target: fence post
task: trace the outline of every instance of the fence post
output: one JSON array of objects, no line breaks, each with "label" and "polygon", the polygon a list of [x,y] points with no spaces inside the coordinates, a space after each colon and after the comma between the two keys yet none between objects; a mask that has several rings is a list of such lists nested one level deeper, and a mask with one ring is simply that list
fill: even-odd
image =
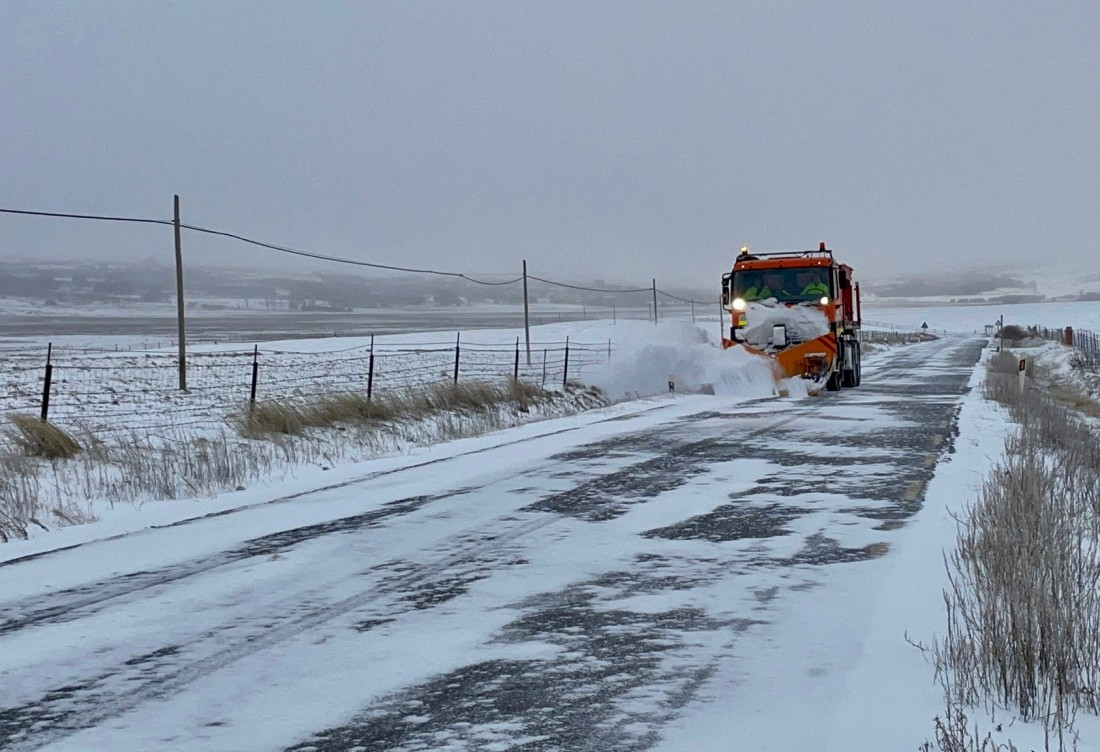
[{"label": "fence post", "polygon": [[45,369],[45,374],[40,416],[43,422],[48,420],[49,401],[52,381],[52,373],[53,369],[52,362],[52,343],[48,343],[47,362]]},{"label": "fence post", "polygon": [[460,347],[460,331],[456,335],[455,359],[454,370],[454,383],[457,384],[459,377]]},{"label": "fence post", "polygon": [[545,386],[547,375],[547,349],[544,348],[543,356],[542,371],[542,385]]},{"label": "fence post", "polygon": [[373,384],[375,364],[374,339],[374,335],[372,333],[371,338],[368,371],[367,398],[368,403],[372,401]]},{"label": "fence post", "polygon": [[694,325],[696,322],[695,305],[695,301],[691,299],[691,305],[692,321]]},{"label": "fence post", "polygon": [[519,366],[520,359],[519,344],[519,336],[516,340],[515,352],[514,369],[513,380],[518,382]]},{"label": "fence post", "polygon": [[653,319],[655,324],[659,323],[658,322],[657,301],[656,281],[654,277],[652,284],[653,308]]},{"label": "fence post", "polygon": [[565,346],[565,353],[563,373],[563,388],[566,388],[568,384],[568,378],[569,356],[570,349],[569,344],[569,336],[567,336]]},{"label": "fence post", "polygon": [[613,339],[609,338],[608,343],[608,363],[610,363],[612,358],[612,340]]},{"label": "fence post", "polygon": [[252,373],[250,395],[250,412],[255,408],[256,396],[258,377],[258,345],[254,345],[254,356],[252,364]]}]

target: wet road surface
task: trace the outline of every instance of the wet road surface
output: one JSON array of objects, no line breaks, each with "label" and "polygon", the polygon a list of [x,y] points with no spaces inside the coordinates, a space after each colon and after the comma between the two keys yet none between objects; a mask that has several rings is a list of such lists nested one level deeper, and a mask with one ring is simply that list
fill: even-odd
[{"label": "wet road surface", "polygon": [[[883,355],[859,388],[816,398],[728,404],[713,396],[676,401],[704,408],[669,416],[604,421],[595,433],[577,432],[575,440],[534,441],[419,470],[416,482],[369,480],[327,493],[370,508],[321,522],[295,525],[198,552],[193,539],[210,525],[238,525],[233,515],[155,532],[156,563],[134,568],[109,542],[0,567],[0,581],[24,582],[19,597],[0,596],[0,750],[133,748],[344,750],[643,750],[655,745],[665,724],[698,694],[739,640],[776,623],[784,597],[813,585],[822,568],[866,565],[890,554],[891,539],[920,508],[925,486],[954,441],[958,406],[984,342],[976,339],[946,339]],[[65,568],[66,558],[91,573],[85,582],[31,588],[25,582]]]}]

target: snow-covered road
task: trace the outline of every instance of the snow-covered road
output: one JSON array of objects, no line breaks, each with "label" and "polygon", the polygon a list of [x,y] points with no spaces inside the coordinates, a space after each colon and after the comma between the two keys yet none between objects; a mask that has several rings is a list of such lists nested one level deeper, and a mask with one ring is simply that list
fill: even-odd
[{"label": "snow-covered road", "polygon": [[[693,396],[644,402],[612,415],[590,414],[504,432],[477,446],[254,507],[0,565],[0,749],[375,750],[551,750],[730,749],[732,739],[765,739],[777,714],[758,712],[765,705],[822,709],[843,681],[845,661],[872,612],[876,578],[895,538],[920,507],[925,486],[954,440],[957,411],[984,342],[973,338],[949,338],[885,354],[865,371],[863,387],[817,398],[732,402],[729,397]],[[830,720],[801,714],[809,739]]]}]

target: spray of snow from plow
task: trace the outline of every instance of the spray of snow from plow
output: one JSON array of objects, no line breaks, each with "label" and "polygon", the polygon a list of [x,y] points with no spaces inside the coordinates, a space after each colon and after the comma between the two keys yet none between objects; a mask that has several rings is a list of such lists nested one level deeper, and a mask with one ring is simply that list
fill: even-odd
[{"label": "spray of snow from plow", "polygon": [[676,392],[695,393],[710,393],[743,397],[764,397],[778,394],[779,390],[772,360],[737,349],[723,350],[707,331],[690,323],[670,322],[657,325],[622,327],[616,334],[615,356],[610,364],[590,371],[584,381],[600,388],[612,399],[618,400],[636,396],[650,396],[669,391],[669,381],[674,382]]}]

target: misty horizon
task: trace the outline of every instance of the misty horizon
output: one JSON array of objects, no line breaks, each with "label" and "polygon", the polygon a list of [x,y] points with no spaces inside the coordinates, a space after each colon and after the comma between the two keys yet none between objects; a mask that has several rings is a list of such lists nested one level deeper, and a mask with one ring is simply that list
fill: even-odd
[{"label": "misty horizon", "polygon": [[[1042,264],[1066,267],[1095,265],[1094,237],[1100,236],[1100,63],[1095,45],[1100,20],[1086,3],[961,8],[932,5],[702,4],[690,10],[646,3],[585,6],[481,3],[439,7],[389,3],[55,6],[16,2],[0,7],[0,82],[12,103],[0,155],[5,176],[0,207],[171,219],[173,194],[180,194],[183,221],[319,253],[362,261],[484,275],[517,273],[522,259],[544,276],[711,288],[744,244],[758,251],[813,249],[822,240],[863,279]],[[0,215],[0,258],[171,259],[171,228]],[[299,267],[267,251],[189,233],[183,240],[187,262]],[[321,273],[340,273],[340,266],[309,262]]]}]

